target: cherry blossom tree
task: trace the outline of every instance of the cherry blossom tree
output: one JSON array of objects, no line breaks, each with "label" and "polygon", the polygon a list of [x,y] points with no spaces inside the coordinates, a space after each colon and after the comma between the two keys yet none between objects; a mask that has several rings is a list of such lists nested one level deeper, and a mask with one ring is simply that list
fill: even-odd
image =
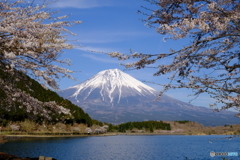
[{"label": "cherry blossom tree", "polygon": [[[187,38],[191,41],[178,50],[171,50],[167,53],[151,54],[147,54],[135,52],[128,55],[116,52],[108,53],[111,57],[117,57],[119,60],[138,59],[133,63],[124,64],[126,68],[133,69],[140,69],[149,67],[156,69],[154,76],[170,75],[168,84],[163,84],[163,89],[159,96],[164,92],[171,89],[187,88],[193,90],[195,98],[204,93],[208,93],[211,97],[215,99],[215,103],[209,106],[216,109],[214,110],[233,108],[239,111],[240,107],[240,77],[240,52],[239,48],[240,44],[240,5],[239,0],[146,0],[158,8],[154,9],[146,8],[145,12],[139,11],[148,17],[145,21],[148,26],[154,27],[159,34],[169,36],[169,39],[176,40]],[[166,65],[166,59],[173,60]],[[235,115],[240,117],[240,114]]]},{"label": "cherry blossom tree", "polygon": [[58,66],[62,64],[70,65],[70,60],[59,60],[59,56],[62,54],[64,49],[72,49],[73,45],[67,42],[66,35],[75,35],[65,28],[82,22],[78,21],[70,21],[62,20],[68,17],[66,16],[57,17],[55,13],[48,8],[47,9],[48,1],[41,5],[35,5],[32,3],[19,0],[15,1],[7,0],[2,0],[0,3],[0,66],[4,73],[12,76],[14,78],[6,79],[0,78],[0,85],[6,96],[4,104],[0,105],[6,109],[10,111],[13,106],[12,102],[18,102],[22,104],[20,107],[25,107],[28,112],[41,113],[48,118],[48,111],[42,108],[42,105],[53,109],[50,110],[68,114],[69,110],[65,109],[54,102],[41,102],[27,93],[17,88],[15,84],[21,77],[19,76],[23,73],[37,80],[47,87],[51,87],[53,89],[59,89],[56,80],[63,77],[67,77],[71,78],[70,74],[72,71]]}]

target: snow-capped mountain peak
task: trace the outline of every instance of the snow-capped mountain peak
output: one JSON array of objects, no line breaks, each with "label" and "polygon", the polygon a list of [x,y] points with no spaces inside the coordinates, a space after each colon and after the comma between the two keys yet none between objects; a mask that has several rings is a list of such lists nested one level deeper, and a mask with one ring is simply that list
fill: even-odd
[{"label": "snow-capped mountain peak", "polygon": [[98,73],[91,78],[79,84],[66,89],[58,93],[61,96],[68,99],[80,107],[94,119],[104,122],[117,124],[132,121],[157,120],[169,120],[173,121],[178,120],[188,120],[210,125],[236,124],[234,123],[240,124],[239,119],[233,117],[234,113],[232,112],[226,111],[222,113],[213,113],[213,111],[204,107],[197,107],[192,105],[170,97],[164,94],[158,101],[156,101],[158,92],[127,74],[117,69],[108,69],[110,70],[105,70]]},{"label": "snow-capped mountain peak", "polygon": [[89,98],[98,92],[98,94],[100,94],[103,101],[108,101],[111,103],[118,103],[122,100],[120,99],[129,96],[133,96],[142,95],[140,96],[156,95],[157,92],[152,88],[139,81],[127,74],[118,69],[108,69],[110,70],[105,70],[98,73],[94,76],[87,80],[77,85],[71,87],[63,91],[70,90],[75,92],[71,95],[67,95],[71,98],[75,98],[77,101],[80,95],[83,96],[83,100],[85,100]]}]

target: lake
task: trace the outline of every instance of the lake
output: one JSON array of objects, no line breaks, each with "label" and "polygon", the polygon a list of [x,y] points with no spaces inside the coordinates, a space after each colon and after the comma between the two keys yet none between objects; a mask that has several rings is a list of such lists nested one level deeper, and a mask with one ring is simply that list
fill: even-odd
[{"label": "lake", "polygon": [[[223,139],[219,139],[229,136],[220,136],[216,135],[206,136],[196,136],[174,135],[135,136],[123,135],[116,136],[104,136],[86,137],[64,138],[24,138],[12,139],[7,143],[0,145],[0,151],[22,157],[36,157],[40,156],[53,157],[59,160],[184,160],[188,159],[195,160],[208,160],[223,159],[220,157],[224,157],[233,160],[240,159],[240,156],[236,157],[218,156],[213,157],[209,156],[211,151],[220,152],[236,152],[240,153],[240,138],[235,138],[231,140]],[[214,140],[213,143],[209,143],[209,139],[214,139],[216,138],[220,140]]]}]

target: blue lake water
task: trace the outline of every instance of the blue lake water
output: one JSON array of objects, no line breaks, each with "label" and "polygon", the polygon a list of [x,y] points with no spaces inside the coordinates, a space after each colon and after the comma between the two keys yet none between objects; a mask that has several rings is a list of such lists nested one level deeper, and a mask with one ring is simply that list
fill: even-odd
[{"label": "blue lake water", "polygon": [[235,138],[231,140],[223,139],[216,140],[209,144],[209,139],[222,138],[228,136],[218,136],[214,135],[208,136],[195,136],[173,135],[140,136],[117,135],[119,136],[110,136],[66,138],[23,138],[15,140],[11,140],[4,144],[0,145],[0,152],[4,152],[22,157],[37,157],[41,155],[48,157],[53,157],[59,160],[184,160],[188,159],[197,160],[211,160],[222,159],[221,157],[234,160],[236,159],[240,159],[240,156],[236,157],[219,156],[211,157],[210,154],[211,151],[220,152],[238,152],[240,155],[240,138]]}]

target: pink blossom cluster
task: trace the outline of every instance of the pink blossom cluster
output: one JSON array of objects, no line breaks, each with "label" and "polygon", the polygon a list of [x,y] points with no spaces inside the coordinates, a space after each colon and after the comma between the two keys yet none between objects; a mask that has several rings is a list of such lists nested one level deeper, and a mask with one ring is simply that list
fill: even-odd
[{"label": "pink blossom cluster", "polygon": [[[138,60],[133,63],[125,64],[125,67],[135,69],[140,69],[149,67],[157,69],[153,76],[170,75],[170,82],[167,84],[163,84],[164,89],[160,94],[170,89],[183,88],[188,88],[193,90],[196,99],[200,94],[205,93],[209,94],[211,98],[215,99],[215,103],[209,106],[214,107],[221,105],[221,109],[235,108],[238,112],[240,108],[240,100],[239,96],[240,92],[240,77],[240,52],[239,48],[240,44],[240,5],[239,0],[146,0],[156,5],[155,9],[145,8],[147,13],[143,12],[139,12],[149,16],[146,21],[148,26],[155,28],[158,33],[163,35],[167,34],[168,39],[179,40],[186,38],[190,40],[185,46],[177,50],[170,50],[169,53],[149,54],[145,54],[136,52],[129,55],[113,52],[107,54],[112,57],[116,57],[120,60],[126,60],[132,58]],[[168,57],[168,61],[164,60]],[[169,62],[169,58],[173,60]]]},{"label": "pink blossom cluster", "polygon": [[[58,60],[64,49],[71,49],[74,47],[67,42],[66,35],[75,35],[65,28],[82,22],[78,21],[63,21],[68,16],[54,17],[54,12],[47,8],[48,3],[46,0],[44,5],[37,5],[21,0],[14,1],[8,0],[2,0],[0,4],[0,66],[3,71],[14,77],[14,79],[7,81],[0,78],[0,85],[7,96],[8,105],[5,109],[11,109],[15,107],[11,101],[21,102],[22,106],[19,107],[25,107],[27,112],[32,112],[35,114],[42,113],[46,118],[50,118],[48,112],[54,112],[68,114],[71,112],[63,107],[58,105],[54,102],[41,102],[30,95],[19,89],[15,88],[15,82],[20,78],[15,72],[16,70],[24,73],[39,81],[43,86],[58,89],[58,86],[55,80],[64,77],[73,78],[69,75],[73,71],[60,67],[56,64],[63,64],[70,65],[70,60]],[[42,107],[44,106],[51,108],[47,110]]]}]

